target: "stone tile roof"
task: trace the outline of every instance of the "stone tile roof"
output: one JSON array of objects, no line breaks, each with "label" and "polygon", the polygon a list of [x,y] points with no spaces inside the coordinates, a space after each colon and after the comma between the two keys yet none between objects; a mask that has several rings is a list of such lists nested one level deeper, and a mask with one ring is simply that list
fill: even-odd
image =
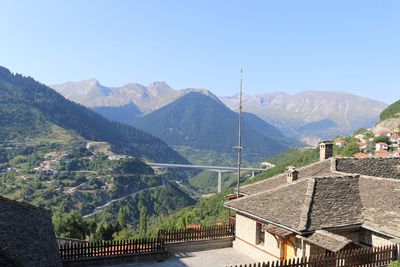
[{"label": "stone tile roof", "polygon": [[50,213],[31,205],[0,197],[0,251],[7,256],[9,262],[17,263],[22,266],[52,266],[56,267],[61,265],[58,248],[51,220]]},{"label": "stone tile roof", "polygon": [[359,176],[339,176],[337,177],[331,177],[313,178],[315,181],[315,186],[313,191],[312,204],[308,212],[308,224],[304,229],[311,230],[357,224],[361,224],[363,220],[362,212],[363,208],[360,197],[359,182]]},{"label": "stone tile roof", "polygon": [[320,177],[304,178],[292,183],[281,186],[274,189],[247,196],[234,200],[226,202],[224,206],[253,215],[268,222],[275,223],[290,228],[297,232],[311,231],[322,228],[361,223],[362,222],[361,213],[362,208],[358,193],[358,180],[359,176],[336,176],[332,177]]},{"label": "stone tile roof", "polygon": [[367,158],[339,158],[333,159],[334,166],[336,171],[340,172],[349,173],[357,173],[362,175],[371,176],[390,178],[396,179],[400,179],[400,158],[381,158],[369,157]]},{"label": "stone tile roof", "polygon": [[287,175],[283,174],[252,184],[244,186],[240,189],[246,196],[239,199],[226,202],[225,206],[265,221],[296,232],[314,231],[320,229],[350,225],[359,225],[395,237],[400,237],[400,158],[333,158],[309,165],[299,169],[299,180],[292,183],[287,183]]},{"label": "stone tile roof", "polygon": [[21,265],[17,262],[6,255],[0,250],[0,266],[3,267],[20,267],[23,265]]},{"label": "stone tile roof", "polygon": [[310,236],[306,237],[299,236],[299,238],[304,240],[310,243],[326,249],[333,252],[337,252],[339,251],[351,243],[353,241],[344,237],[324,230],[318,230],[311,234]]},{"label": "stone tile roof", "polygon": [[281,224],[291,229],[299,229],[299,219],[302,214],[302,210],[298,208],[307,205],[304,195],[308,188],[309,180],[303,179],[296,182],[275,188],[274,189],[233,200],[225,203],[225,206],[232,208],[254,215],[269,222]]},{"label": "stone tile roof", "polygon": [[[278,187],[286,184],[287,174],[282,174],[257,182],[252,184],[241,186],[240,192],[248,195]],[[331,159],[326,160],[311,164],[301,168],[295,169],[299,172],[298,175],[299,179],[312,176],[326,176],[332,174],[331,167]]]},{"label": "stone tile roof", "polygon": [[360,197],[362,205],[364,208],[364,220],[363,225],[368,228],[380,230],[382,232],[400,238],[400,180],[389,179],[373,177],[363,176],[360,180]]},{"label": "stone tile roof", "polygon": [[225,206],[254,217],[267,223],[271,223],[298,233],[312,232],[316,230],[333,228],[354,225],[361,225],[394,237],[400,237],[400,180],[354,175],[343,175],[345,176],[315,177],[304,178],[292,183],[280,186],[274,189],[261,192],[234,200],[226,202]]}]

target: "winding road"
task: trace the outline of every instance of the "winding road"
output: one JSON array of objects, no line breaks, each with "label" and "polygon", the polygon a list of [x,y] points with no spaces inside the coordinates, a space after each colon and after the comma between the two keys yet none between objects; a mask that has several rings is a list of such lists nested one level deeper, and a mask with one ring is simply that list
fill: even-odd
[{"label": "winding road", "polygon": [[137,191],[134,192],[125,196],[115,199],[113,199],[107,202],[106,204],[96,207],[93,212],[83,216],[83,218],[86,218],[94,215],[100,211],[107,207],[113,203],[135,195],[139,193],[152,190],[158,188],[164,187],[165,185],[165,184],[157,186],[148,188],[147,188]]}]

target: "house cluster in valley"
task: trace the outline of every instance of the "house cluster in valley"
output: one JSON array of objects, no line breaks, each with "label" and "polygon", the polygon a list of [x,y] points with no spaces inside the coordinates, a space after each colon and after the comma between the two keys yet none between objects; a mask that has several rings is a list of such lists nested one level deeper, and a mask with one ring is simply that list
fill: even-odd
[{"label": "house cluster in valley", "polygon": [[[400,132],[396,131],[384,130],[376,131],[366,130],[365,132],[356,134],[354,137],[357,141],[356,143],[360,151],[352,155],[358,158],[363,158],[371,156],[382,157],[400,157]],[[337,137],[334,141],[334,145],[339,148],[345,147],[349,142],[345,137]]]},{"label": "house cluster in valley", "polygon": [[259,261],[280,260],[332,252],[337,252],[345,249],[395,244],[400,242],[400,158],[390,157],[372,157],[358,158],[352,157],[332,158],[334,142],[325,141],[320,143],[320,161],[298,169],[290,167],[287,172],[262,181],[241,187],[238,199],[236,194],[228,196],[229,200],[225,204],[232,214],[231,221],[236,223],[236,234],[233,246],[250,256]]}]

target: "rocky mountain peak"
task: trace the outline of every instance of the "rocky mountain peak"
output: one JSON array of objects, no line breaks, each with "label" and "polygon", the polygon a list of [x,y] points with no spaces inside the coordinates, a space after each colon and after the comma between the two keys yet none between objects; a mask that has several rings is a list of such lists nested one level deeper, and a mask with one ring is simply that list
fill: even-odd
[{"label": "rocky mountain peak", "polygon": [[150,84],[146,87],[149,92],[152,96],[164,96],[172,92],[173,90],[166,82],[162,81],[156,81]]}]

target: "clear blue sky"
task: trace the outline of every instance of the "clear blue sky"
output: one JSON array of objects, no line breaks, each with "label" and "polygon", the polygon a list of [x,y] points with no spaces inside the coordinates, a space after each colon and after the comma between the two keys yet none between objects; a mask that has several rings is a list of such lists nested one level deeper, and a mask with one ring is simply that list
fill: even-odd
[{"label": "clear blue sky", "polygon": [[166,81],[174,88],[197,87],[208,88],[218,95],[234,95],[238,90],[240,68],[244,68],[244,91],[250,94],[278,91],[293,93],[305,90],[341,90],[382,100],[390,103],[400,98],[400,1],[353,0],[335,1],[287,1],[283,0],[269,1],[200,0],[118,1],[71,0],[65,1],[36,1],[2,0],[0,7],[0,64],[14,71],[28,75],[48,84],[97,77],[103,85],[116,86],[132,82],[147,84],[156,80]]}]

